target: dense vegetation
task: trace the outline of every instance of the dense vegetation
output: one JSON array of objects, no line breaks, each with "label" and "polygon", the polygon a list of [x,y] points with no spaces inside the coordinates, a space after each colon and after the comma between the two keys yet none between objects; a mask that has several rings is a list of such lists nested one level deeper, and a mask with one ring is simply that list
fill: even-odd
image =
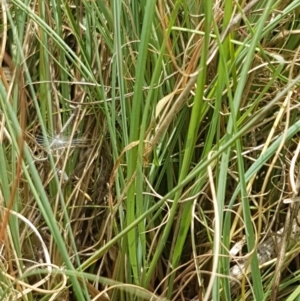
[{"label": "dense vegetation", "polygon": [[299,91],[300,1],[263,0],[241,1],[183,0],[171,1],[87,0],[70,2],[65,0],[2,0],[0,12],[0,142],[0,242],[0,300],[227,300],[300,300],[299,238],[297,220],[299,201]]}]

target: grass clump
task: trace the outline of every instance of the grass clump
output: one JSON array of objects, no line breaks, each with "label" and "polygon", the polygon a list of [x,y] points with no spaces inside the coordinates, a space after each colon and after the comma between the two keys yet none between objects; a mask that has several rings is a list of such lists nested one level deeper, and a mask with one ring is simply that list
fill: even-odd
[{"label": "grass clump", "polygon": [[1,300],[278,300],[295,300],[299,297],[298,238],[298,212],[299,176],[297,160],[299,151],[298,132],[300,128],[298,106],[299,66],[298,30],[299,2],[251,1],[240,3],[229,1],[81,1],[1,1],[0,100],[0,147],[1,269],[0,290]]}]

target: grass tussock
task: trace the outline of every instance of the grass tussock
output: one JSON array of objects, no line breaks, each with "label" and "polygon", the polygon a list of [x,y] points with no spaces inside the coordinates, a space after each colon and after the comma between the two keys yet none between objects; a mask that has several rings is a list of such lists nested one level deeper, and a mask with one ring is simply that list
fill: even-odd
[{"label": "grass tussock", "polygon": [[238,300],[297,300],[300,294],[299,251],[299,133],[299,1],[166,1],[38,1],[2,0],[0,11],[0,225],[0,300],[7,300]]}]

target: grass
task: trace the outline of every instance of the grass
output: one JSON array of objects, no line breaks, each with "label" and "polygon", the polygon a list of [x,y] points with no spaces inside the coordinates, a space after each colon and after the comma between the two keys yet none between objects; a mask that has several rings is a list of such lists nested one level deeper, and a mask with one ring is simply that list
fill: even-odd
[{"label": "grass", "polygon": [[[28,1],[1,1],[0,98],[0,162],[1,254],[0,300],[287,300],[299,299],[299,264],[296,220],[298,216],[298,133],[300,128],[298,102],[299,80],[299,1],[254,1],[240,3],[229,1],[80,1]],[[268,260],[261,262],[261,245],[271,237],[282,241]],[[234,276],[232,270],[236,265],[245,267],[240,277]],[[234,247],[243,241],[244,245],[236,251]]]}]

